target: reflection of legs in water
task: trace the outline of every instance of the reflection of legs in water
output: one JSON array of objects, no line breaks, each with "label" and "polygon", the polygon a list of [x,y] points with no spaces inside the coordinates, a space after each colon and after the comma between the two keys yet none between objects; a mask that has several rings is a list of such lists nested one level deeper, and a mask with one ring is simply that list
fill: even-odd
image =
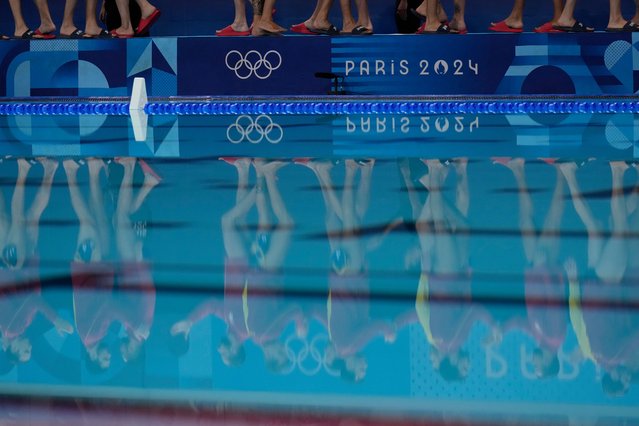
[{"label": "reflection of legs in water", "polygon": [[131,215],[135,213],[142,205],[155,186],[160,182],[152,173],[145,172],[142,186],[138,191],[134,199],[133,194],[133,182],[135,167],[138,161],[134,158],[121,158],[116,161],[123,166],[124,172],[118,196],[115,218],[116,234],[116,240],[118,252],[122,260],[127,261],[139,261],[143,260],[143,243],[136,238],[135,230],[131,221]]},{"label": "reflection of legs in water", "polygon": [[[347,261],[343,272],[361,273],[365,266],[365,261],[360,238],[356,233],[361,224],[362,215],[356,209],[354,197],[354,182],[356,173],[359,168],[358,164],[353,160],[346,160],[346,170],[342,195],[342,205],[343,221],[342,219],[343,232],[340,244],[345,253]],[[370,169],[366,176],[362,172],[360,184],[360,190],[362,186],[370,190]],[[367,183],[362,184],[363,179],[368,179]],[[360,195],[358,191],[358,200]]]},{"label": "reflection of legs in water", "polygon": [[532,265],[535,254],[536,239],[535,236],[535,228],[533,220],[533,209],[532,200],[528,191],[525,173],[525,160],[520,158],[510,160],[504,164],[513,174],[517,184],[518,189],[519,211],[519,227],[522,234],[522,241],[527,262]]},{"label": "reflection of legs in water", "polygon": [[[466,272],[468,265],[468,259],[461,257],[468,251],[463,247],[463,243],[455,233],[459,231],[459,227],[466,227],[464,217],[448,205],[444,198],[442,190],[446,176],[445,166],[436,160],[429,160],[427,164],[429,168],[430,188],[429,200],[435,233],[433,239],[434,255],[432,269],[436,274],[457,274]],[[458,179],[458,193],[468,195],[467,187],[462,190],[465,174],[465,167],[461,166],[462,174],[462,179]],[[467,204],[467,199],[462,198],[462,205]]]},{"label": "reflection of legs in water", "polygon": [[26,241],[25,237],[26,227],[24,211],[26,180],[31,166],[29,162],[23,159],[18,159],[18,175],[11,203],[11,221],[6,244],[3,248],[2,257],[6,266],[20,268],[24,262],[26,254]]},{"label": "reflection of legs in water", "polygon": [[[36,249],[39,233],[39,222],[42,214],[48,205],[54,176],[58,165],[57,161],[41,158],[37,160],[42,164],[44,171],[42,180],[31,206],[25,214],[25,187],[27,176],[32,165],[24,159],[18,159],[18,176],[11,204],[11,222],[2,254],[4,263],[12,267],[21,267],[27,257],[32,256]],[[4,215],[4,206],[2,208]]]},{"label": "reflection of legs in water", "polygon": [[263,256],[260,261],[260,266],[267,269],[275,269],[281,266],[283,262],[289,247],[293,224],[293,220],[289,213],[281,196],[277,183],[276,172],[286,164],[279,161],[265,162],[261,160],[255,160],[254,165],[258,180],[258,185],[256,199],[259,218],[259,225],[261,229],[265,226],[271,227],[270,217],[266,203],[266,195],[260,186],[260,178],[265,183],[271,208],[277,220],[277,224],[273,230],[268,247],[263,253]]},{"label": "reflection of legs in water", "polygon": [[326,161],[317,162],[313,161],[301,163],[313,171],[317,178],[320,186],[325,208],[325,226],[327,231],[331,253],[335,251],[339,243],[332,233],[340,230],[343,216],[342,208],[336,194],[330,173],[333,166],[332,162]]},{"label": "reflection of legs in water", "polygon": [[595,270],[597,276],[606,281],[614,283],[619,283],[624,277],[628,263],[629,252],[628,251],[628,242],[625,235],[629,229],[626,208],[623,185],[624,174],[629,167],[624,161],[610,163],[612,178],[611,208],[612,224],[611,236],[603,248],[600,260]]},{"label": "reflection of legs in water", "polygon": [[623,277],[626,270],[628,258],[628,246],[624,235],[628,228],[628,222],[626,214],[626,207],[623,192],[623,176],[628,166],[622,162],[611,162],[612,182],[611,208],[612,224],[611,236],[604,245],[601,228],[582,196],[576,176],[576,165],[572,163],[561,164],[561,170],[565,177],[569,187],[575,209],[586,227],[588,234],[588,264],[595,272],[599,279],[612,283],[618,283]]},{"label": "reflection of legs in water", "polygon": [[[100,227],[97,222],[97,216],[93,214],[85,202],[78,185],[77,174],[80,165],[73,160],[64,160],[63,165],[67,178],[68,185],[72,206],[79,220],[79,229],[74,257],[74,260],[87,263],[100,261],[106,252],[103,247],[108,247],[108,243],[103,240],[102,232],[109,232],[99,230]],[[99,180],[99,173],[95,167],[92,167],[93,172],[90,172],[90,179],[95,180]],[[98,184],[95,188],[99,189]]]},{"label": "reflection of legs in water", "polygon": [[248,191],[248,183],[250,163],[250,159],[238,159],[233,164],[236,168],[238,175],[238,184],[235,205],[221,217],[221,225],[225,250],[227,258],[232,259],[247,259],[247,253],[244,246],[244,242],[239,229],[239,225],[243,224],[248,213],[256,201],[256,189]]},{"label": "reflection of legs in water", "polygon": [[[639,167],[635,165],[636,169],[636,181],[633,189],[631,193],[627,198],[627,209],[629,220],[629,229],[631,236],[628,242],[628,264],[629,272],[631,272],[635,275],[630,279],[639,280],[639,255],[636,254],[639,253],[639,171]],[[639,375],[639,365],[637,369]]]},{"label": "reflection of legs in water", "polygon": [[39,235],[39,225],[40,219],[49,202],[53,180],[58,167],[58,161],[44,158],[39,158],[38,161],[42,164],[44,171],[43,177],[39,188],[35,196],[32,204],[27,213],[27,239],[28,249],[30,254],[34,252],[36,248]]}]

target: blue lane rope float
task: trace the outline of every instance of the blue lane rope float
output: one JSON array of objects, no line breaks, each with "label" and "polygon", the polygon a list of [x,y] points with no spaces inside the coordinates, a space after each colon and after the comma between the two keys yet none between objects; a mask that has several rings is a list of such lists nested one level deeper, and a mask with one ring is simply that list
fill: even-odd
[{"label": "blue lane rope float", "polygon": [[[560,114],[639,113],[639,101],[627,100],[618,101],[602,100],[569,100],[549,101],[497,100],[477,101],[466,101],[380,101],[324,102],[302,101],[274,102],[261,101],[253,102],[151,102],[146,105],[145,112],[151,115],[256,115],[262,114],[281,115],[338,115],[361,114],[389,115],[406,114]],[[0,103],[0,115],[129,115],[129,104],[125,102],[73,103]]]},{"label": "blue lane rope float", "polygon": [[157,102],[148,104],[144,110],[150,115],[253,115],[262,114],[285,115],[311,115],[318,114],[327,115],[372,114],[384,115],[389,114],[543,114],[567,114],[581,113],[585,114],[604,113],[639,113],[639,101],[568,101],[479,101],[457,102],[442,101],[416,102],[252,102],[215,102],[193,103]]}]

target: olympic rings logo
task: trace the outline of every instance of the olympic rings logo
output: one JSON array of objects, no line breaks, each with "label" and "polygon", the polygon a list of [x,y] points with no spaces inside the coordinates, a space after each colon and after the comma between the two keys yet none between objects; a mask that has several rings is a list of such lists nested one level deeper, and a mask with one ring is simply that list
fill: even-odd
[{"label": "olympic rings logo", "polygon": [[231,50],[226,54],[225,63],[228,69],[234,72],[238,79],[245,80],[253,76],[259,79],[264,80],[270,77],[273,71],[279,69],[282,64],[282,57],[280,53],[274,50],[269,50],[263,55],[259,52],[255,50],[250,50],[244,55],[237,50]]},{"label": "olympic rings logo", "polygon": [[320,334],[313,337],[310,342],[295,335],[289,336],[285,342],[285,347],[286,353],[291,363],[289,369],[283,372],[285,374],[290,374],[296,369],[306,376],[315,376],[323,370],[331,376],[337,377],[341,373],[329,367],[326,360],[326,348],[329,343],[328,336],[324,334]]},{"label": "olympic rings logo", "polygon": [[265,140],[272,144],[278,144],[283,138],[283,128],[278,124],[273,122],[270,116],[263,114],[254,119],[247,115],[238,116],[235,122],[228,127],[226,132],[228,141],[234,144],[238,144],[246,140],[253,144],[257,144]]}]

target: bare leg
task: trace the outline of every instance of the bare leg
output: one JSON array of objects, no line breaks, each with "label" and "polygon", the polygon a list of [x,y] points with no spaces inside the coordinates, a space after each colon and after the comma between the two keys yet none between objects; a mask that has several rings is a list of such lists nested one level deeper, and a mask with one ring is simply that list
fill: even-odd
[{"label": "bare leg", "polygon": [[563,176],[559,167],[555,167],[556,177],[555,186],[549,210],[543,225],[542,233],[538,242],[534,262],[536,264],[547,264],[556,265],[559,261],[560,238],[558,234],[560,230],[565,204],[564,199],[564,191]]},{"label": "bare leg", "polygon": [[118,34],[125,35],[130,35],[134,34],[134,29],[132,25],[129,8],[129,0],[115,0],[121,20],[121,26],[114,31]]},{"label": "bare leg", "polygon": [[619,283],[623,278],[625,274],[629,256],[627,240],[625,235],[628,230],[628,223],[625,205],[623,185],[623,177],[628,165],[623,162],[611,162],[612,180],[611,212],[612,218],[612,231],[610,237],[604,246],[600,259],[596,266],[595,271],[598,277],[608,283]]},{"label": "bare leg", "polygon": [[626,21],[623,17],[621,9],[621,0],[610,0],[610,6],[608,28],[623,28],[626,23]]},{"label": "bare leg", "polygon": [[437,30],[441,24],[439,21],[437,13],[437,0],[424,0],[427,2],[426,25],[424,28],[425,31],[431,31],[433,32]]},{"label": "bare leg", "polygon": [[66,0],[63,15],[63,20],[60,29],[60,33],[64,35],[69,35],[74,32],[77,28],[74,23],[73,20],[75,9],[77,5],[77,0]]},{"label": "bare leg", "polygon": [[254,23],[254,29],[258,32],[253,31],[253,35],[262,35],[266,33],[281,33],[286,31],[286,29],[280,26],[273,21],[272,16],[275,3],[275,0],[265,0],[264,4],[261,18],[257,24]]},{"label": "bare leg", "polygon": [[234,5],[235,13],[234,20],[231,26],[235,31],[248,31],[249,27],[247,22],[246,11],[246,7],[245,0],[234,0]]},{"label": "bare leg", "polygon": [[93,220],[98,237],[98,242],[103,256],[109,255],[111,234],[109,224],[106,215],[106,211],[104,203],[104,192],[100,180],[101,172],[106,169],[106,165],[103,160],[95,158],[89,158],[87,162],[89,174],[89,207],[92,214]]},{"label": "bare leg", "polygon": [[[572,27],[576,22],[574,15],[574,11],[576,4],[576,0],[566,0],[566,2],[562,13],[557,21],[557,25],[567,27]],[[591,31],[594,29],[590,28],[588,29]]]},{"label": "bare leg", "polygon": [[279,169],[286,164],[282,162],[272,162],[261,165],[273,212],[278,222],[272,233],[270,246],[265,255],[263,262],[261,266],[268,269],[276,269],[281,267],[290,246],[291,235],[294,222],[287,209],[278,188],[276,174]]},{"label": "bare leg", "polygon": [[506,165],[511,171],[517,183],[519,202],[519,226],[522,237],[522,242],[527,262],[532,263],[534,259],[536,244],[536,233],[533,218],[534,214],[532,200],[528,191],[525,173],[525,163],[524,159],[518,158],[509,161]]},{"label": "bare leg", "polygon": [[351,33],[356,26],[356,22],[352,14],[351,7],[351,0],[340,0],[340,6],[342,13],[343,20],[342,27],[342,32],[347,33]]},{"label": "bare leg", "polygon": [[[434,244],[435,253],[433,267],[434,272],[442,274],[455,274],[460,273],[466,262],[460,256],[455,236],[449,222],[446,212],[445,200],[441,190],[434,190],[429,195],[431,202],[432,215],[435,229]],[[445,167],[437,160],[428,161],[431,184],[442,189],[445,179]]]},{"label": "bare leg", "polygon": [[[525,4],[525,0],[515,0],[512,11],[508,17],[504,21],[509,27],[514,28],[523,28],[523,13]],[[495,25],[494,21],[491,25]]]},{"label": "bare leg", "polygon": [[132,214],[133,213],[137,212],[143,204],[146,199],[153,189],[160,183],[158,179],[151,173],[144,173],[144,179],[143,183],[141,187],[134,198],[132,210]]},{"label": "bare leg", "polygon": [[50,200],[51,189],[54,177],[58,166],[58,162],[51,159],[40,158],[39,160],[44,169],[44,174],[39,188],[34,198],[32,205],[27,213],[27,237],[30,255],[36,249],[39,233],[39,225],[40,219]]},{"label": "bare leg", "polygon": [[311,17],[305,22],[306,26],[310,29],[323,29],[328,28],[331,24],[328,19],[329,12],[333,2],[333,0],[318,0],[316,8]]},{"label": "bare leg", "polygon": [[578,215],[584,224],[588,234],[588,267],[594,269],[599,262],[602,251],[603,243],[600,226],[595,219],[590,209],[584,200],[576,177],[576,169],[577,167],[575,163],[565,163],[560,165],[560,169],[564,176],[568,185],[571,195],[574,207]]},{"label": "bare leg", "polygon": [[0,193],[0,247],[4,247],[5,245],[9,229],[9,219],[7,215],[5,200],[1,190]]},{"label": "bare leg", "polygon": [[26,23],[23,16],[21,8],[21,0],[9,0],[10,7],[13,17],[15,26],[14,31],[14,36],[19,37],[23,35],[29,28]]},{"label": "bare leg", "polygon": [[124,173],[119,191],[115,216],[115,226],[117,247],[121,260],[128,261],[139,261],[141,258],[135,249],[135,233],[130,218],[132,206],[133,176],[137,159],[131,158],[122,158],[117,161],[124,167]]},{"label": "bare leg", "polygon": [[459,31],[463,31],[467,29],[465,21],[465,14],[466,0],[455,0],[454,5],[454,15],[452,20],[450,23],[450,27],[455,30]]},{"label": "bare leg", "polygon": [[222,216],[221,223],[224,244],[226,256],[231,259],[245,259],[247,255],[241,235],[238,229],[238,222],[243,221],[250,210],[255,203],[256,199],[256,190],[254,189],[249,192],[246,191],[246,185],[248,181],[249,168],[247,164],[237,168],[238,174],[238,186],[235,205]]},{"label": "bare leg", "polygon": [[343,231],[341,242],[342,248],[347,252],[349,261],[346,270],[352,273],[360,273],[363,269],[365,265],[365,261],[362,247],[360,242],[360,238],[356,233],[361,224],[355,211],[354,194],[354,185],[355,175],[358,169],[357,163],[353,160],[346,160],[345,169],[344,188],[342,193]]},{"label": "bare leg", "polygon": [[357,8],[358,17],[357,21],[356,26],[362,26],[371,31],[373,31],[373,24],[370,18],[368,6],[368,0],[354,0]]},{"label": "bare leg", "polygon": [[26,255],[26,245],[25,236],[26,226],[24,210],[25,200],[25,192],[26,180],[31,166],[28,161],[22,159],[18,159],[18,175],[11,203],[11,223],[7,240],[7,246],[11,245],[15,246],[16,256],[16,262],[13,266],[19,268],[23,265]]},{"label": "bare leg", "polygon": [[552,24],[557,23],[563,11],[564,5],[564,0],[553,0],[553,13]]},{"label": "bare leg", "polygon": [[51,16],[48,5],[48,0],[34,0],[34,1],[39,13],[41,23],[39,29],[43,34],[55,32],[56,28]]},{"label": "bare leg", "polygon": [[136,0],[137,3],[140,8],[141,12],[141,17],[144,19],[149,17],[156,9],[156,7],[147,0]]},{"label": "bare leg", "polygon": [[90,260],[97,261],[101,260],[101,247],[99,243],[99,237],[96,228],[95,221],[80,192],[77,177],[77,173],[79,166],[74,160],[65,160],[63,164],[67,178],[68,186],[72,205],[80,224],[74,257],[75,260],[80,260],[80,246],[86,242],[92,242],[95,246]]},{"label": "bare leg", "polygon": [[359,184],[357,192],[355,209],[358,219],[362,221],[368,209],[370,202],[370,197],[371,177],[375,160],[370,160],[366,164],[358,166],[361,171]]},{"label": "bare leg", "polygon": [[85,29],[85,33],[89,35],[98,36],[103,29],[98,23],[96,15],[98,2],[97,0],[86,0]]}]

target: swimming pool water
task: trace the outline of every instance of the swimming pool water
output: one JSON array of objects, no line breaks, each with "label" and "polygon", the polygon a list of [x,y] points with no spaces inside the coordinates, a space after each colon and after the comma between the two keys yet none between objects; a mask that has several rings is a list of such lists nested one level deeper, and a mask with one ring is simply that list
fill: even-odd
[{"label": "swimming pool water", "polygon": [[246,114],[230,116],[149,116],[143,126],[126,116],[2,116],[0,227],[3,260],[0,323],[6,352],[1,353],[0,391],[5,394],[235,403],[241,406],[304,407],[433,416],[583,420],[637,423],[639,356],[638,307],[639,182],[634,114],[430,115],[282,115]]}]

